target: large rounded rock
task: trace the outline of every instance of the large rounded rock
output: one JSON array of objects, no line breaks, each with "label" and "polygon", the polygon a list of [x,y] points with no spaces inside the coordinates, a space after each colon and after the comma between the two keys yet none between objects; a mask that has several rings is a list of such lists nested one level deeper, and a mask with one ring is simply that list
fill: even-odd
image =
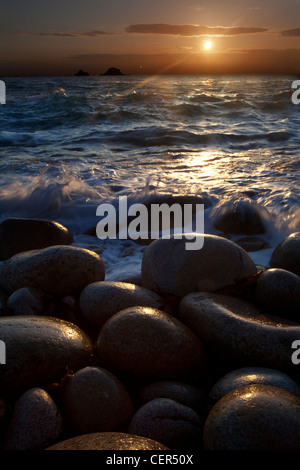
[{"label": "large rounded rock", "polygon": [[257,450],[274,451],[300,450],[300,399],[287,391],[268,385],[250,385],[232,391],[219,400],[213,407],[208,416],[204,427],[203,444],[205,450],[248,450],[253,451]]},{"label": "large rounded rock", "polygon": [[180,306],[179,319],[189,327],[202,341],[208,345],[221,360],[226,358],[244,366],[258,366],[274,368],[287,372],[291,371],[299,375],[299,367],[292,362],[293,351],[292,346],[293,342],[300,339],[300,324],[274,316],[269,315],[243,300],[223,295],[199,293],[191,293],[182,300]]},{"label": "large rounded rock", "polygon": [[246,251],[234,243],[224,238],[212,235],[197,235],[198,240],[203,237],[204,243],[202,248],[197,250],[186,249],[191,240],[187,240],[184,235],[181,239],[167,238],[157,239],[147,247],[144,253],[142,263],[142,282],[143,286],[153,291],[171,294],[181,297],[191,292],[202,291],[212,292],[229,285],[233,284],[237,281],[256,274],[256,266]]},{"label": "large rounded rock", "polygon": [[175,318],[159,310],[145,307],[133,307],[121,311],[111,317],[103,326],[98,336],[97,347],[100,360],[109,370],[115,370],[140,376],[167,379],[183,378],[195,373],[205,365],[204,353],[202,343],[188,328]]},{"label": "large rounded rock", "polygon": [[168,450],[168,448],[153,440],[144,437],[132,435],[127,433],[115,432],[101,432],[97,433],[91,433],[78,436],[59,442],[47,448],[46,450],[109,450],[113,451],[142,450]]},{"label": "large rounded rock", "polygon": [[204,423],[194,410],[171,399],[163,398],[157,398],[147,403],[137,410],[130,423],[129,428],[129,432],[133,434],[143,436],[152,439],[161,443],[172,449],[176,448],[195,447],[201,448]]},{"label": "large rounded rock", "polygon": [[31,387],[40,386],[59,380],[64,377],[68,369],[76,370],[90,364],[93,357],[94,347],[89,337],[79,328],[71,323],[50,317],[28,316],[15,316],[13,317],[0,317],[1,340],[5,343],[6,355],[6,364],[1,365],[0,378],[0,389],[8,391],[25,390]]},{"label": "large rounded rock", "polygon": [[63,391],[64,408],[70,421],[77,432],[84,433],[113,431],[118,426],[126,420],[130,418],[133,413],[133,408],[129,394],[119,379],[107,370],[97,367],[87,367],[78,371],[70,377]]},{"label": "large rounded rock", "polygon": [[8,425],[8,429],[5,438],[5,450],[35,450],[42,449],[47,445],[54,443],[59,437],[62,431],[62,417],[59,409],[48,393],[44,390],[40,388],[34,388],[28,390],[20,396],[15,404],[12,415]]},{"label": "large rounded rock", "polygon": [[142,287],[130,283],[109,281],[103,281],[88,285],[82,292],[80,298],[80,309],[83,317],[87,323],[100,329],[107,320],[114,314],[123,309],[135,306],[145,306],[160,309],[162,305],[161,297],[149,290]]},{"label": "large rounded rock", "polygon": [[235,389],[248,385],[258,384],[275,386],[275,387],[284,389],[296,395],[300,398],[300,387],[298,383],[286,374],[275,369],[259,367],[245,367],[231,371],[217,381],[212,388],[209,395],[210,399],[217,401],[225,395]]},{"label": "large rounded rock", "polygon": [[273,268],[265,271],[261,274],[256,285],[256,298],[259,304],[267,309],[271,312],[287,318],[291,318],[300,321],[300,277],[293,273],[286,270]]},{"label": "large rounded rock", "polygon": [[274,250],[270,259],[269,266],[272,268],[281,268],[294,273],[300,277],[300,232],[295,232],[283,240]]},{"label": "large rounded rock", "polygon": [[0,272],[0,284],[9,294],[23,287],[33,287],[48,293],[64,295],[80,293],[85,286],[93,282],[104,280],[105,274],[105,268],[104,263],[100,256],[93,252],[88,250],[72,246],[55,246],[39,250],[29,251],[16,255],[3,263]]},{"label": "large rounded rock", "polygon": [[0,260],[6,260],[18,253],[31,250],[42,249],[54,245],[70,245],[73,241],[73,235],[66,227],[54,221],[41,219],[9,218],[0,223]]},{"label": "large rounded rock", "polygon": [[226,233],[245,235],[249,235],[260,234],[265,232],[264,222],[270,220],[270,216],[267,210],[250,199],[240,199],[238,200],[219,204],[212,209],[210,216],[215,228]]}]

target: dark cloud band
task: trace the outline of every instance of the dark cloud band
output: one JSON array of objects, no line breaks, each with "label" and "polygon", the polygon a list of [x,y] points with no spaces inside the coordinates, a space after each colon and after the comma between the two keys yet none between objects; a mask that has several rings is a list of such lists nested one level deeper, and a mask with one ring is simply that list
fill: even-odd
[{"label": "dark cloud band", "polygon": [[262,33],[268,31],[266,28],[244,27],[234,27],[230,28],[222,27],[213,27],[197,25],[183,25],[161,24],[137,24],[135,25],[131,25],[126,28],[126,33],[153,34],[158,34],[182,36],[204,36],[209,35],[228,36],[232,36],[249,34]]}]

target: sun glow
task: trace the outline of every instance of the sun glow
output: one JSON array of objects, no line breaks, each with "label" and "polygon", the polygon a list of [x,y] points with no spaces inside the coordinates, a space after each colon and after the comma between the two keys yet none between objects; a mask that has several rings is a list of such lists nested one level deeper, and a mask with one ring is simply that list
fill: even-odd
[{"label": "sun glow", "polygon": [[205,51],[206,50],[210,50],[212,47],[212,42],[210,41],[206,41],[204,44]]}]

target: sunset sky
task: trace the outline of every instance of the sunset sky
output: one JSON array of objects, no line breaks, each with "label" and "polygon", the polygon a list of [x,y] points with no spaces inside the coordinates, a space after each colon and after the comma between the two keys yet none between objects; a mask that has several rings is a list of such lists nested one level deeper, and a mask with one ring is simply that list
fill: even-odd
[{"label": "sunset sky", "polygon": [[[0,75],[72,75],[80,68],[96,75],[104,73],[109,66],[118,67],[126,74],[184,73],[300,73],[300,0],[147,0],[52,0],[48,2],[37,0],[0,0],[1,11],[0,22]],[[203,44],[209,40],[212,46],[206,50]]]}]

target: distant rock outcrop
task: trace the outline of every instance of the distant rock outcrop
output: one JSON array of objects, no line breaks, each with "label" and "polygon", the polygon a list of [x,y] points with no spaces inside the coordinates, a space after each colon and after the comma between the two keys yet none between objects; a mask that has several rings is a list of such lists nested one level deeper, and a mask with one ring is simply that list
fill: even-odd
[{"label": "distant rock outcrop", "polygon": [[78,76],[89,76],[89,73],[84,71],[81,69],[76,73],[73,75]]},{"label": "distant rock outcrop", "polygon": [[112,67],[108,69],[103,75],[124,75],[120,70],[120,69]]}]

